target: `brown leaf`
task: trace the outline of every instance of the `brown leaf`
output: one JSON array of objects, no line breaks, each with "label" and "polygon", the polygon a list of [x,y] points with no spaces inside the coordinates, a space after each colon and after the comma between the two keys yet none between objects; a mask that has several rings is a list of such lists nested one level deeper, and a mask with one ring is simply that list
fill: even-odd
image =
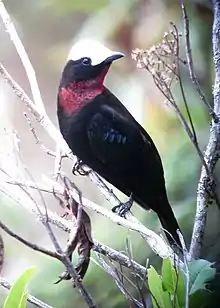
[{"label": "brown leaf", "polygon": [[[79,212],[78,213],[78,208],[79,204],[73,199],[67,191],[64,195],[65,201],[62,201],[60,197],[55,196],[58,200],[60,204],[63,208],[68,209],[68,213],[70,210],[72,214],[72,219],[74,226],[79,227],[76,230],[77,234],[74,234],[70,233],[68,243],[67,249],[70,253],[69,257],[72,261],[72,255],[76,248],[78,248],[79,261],[75,268],[77,273],[82,280],[85,275],[89,266],[90,258],[90,253],[93,243],[91,232],[91,222],[89,217],[87,213],[82,209],[81,221],[78,221],[77,217]],[[66,270],[59,276],[59,280],[54,283],[58,283],[63,280],[69,280],[72,278]]]}]

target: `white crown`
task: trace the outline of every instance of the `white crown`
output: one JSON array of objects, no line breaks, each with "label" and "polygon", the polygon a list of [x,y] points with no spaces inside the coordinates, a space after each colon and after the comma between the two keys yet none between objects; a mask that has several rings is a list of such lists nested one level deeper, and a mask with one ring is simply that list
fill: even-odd
[{"label": "white crown", "polygon": [[116,55],[114,54],[118,54],[122,56],[124,56],[125,55],[119,52],[113,51],[103,45],[99,42],[91,39],[83,39],[75,44],[71,49],[68,56],[67,60],[71,60],[75,61],[85,57],[87,57],[91,59],[91,63],[93,66],[97,65],[101,63],[109,57]]}]

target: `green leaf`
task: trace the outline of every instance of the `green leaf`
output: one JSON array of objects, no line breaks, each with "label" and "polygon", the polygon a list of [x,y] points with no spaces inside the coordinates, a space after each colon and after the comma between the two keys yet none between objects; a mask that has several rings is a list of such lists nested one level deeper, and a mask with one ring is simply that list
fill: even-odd
[{"label": "green leaf", "polygon": [[19,307],[17,308],[26,308],[28,295],[28,292],[23,292],[19,305]]},{"label": "green leaf", "polygon": [[179,307],[185,307],[185,301],[186,287],[184,278],[181,272],[179,270],[178,272],[178,280],[176,294],[176,298],[179,305]]},{"label": "green leaf", "polygon": [[169,293],[163,290],[162,281],[160,277],[154,268],[155,267],[150,266],[150,267],[148,270],[148,283],[151,294],[153,304],[154,308],[158,308],[158,306],[161,308],[172,308],[172,305]]},{"label": "green leaf", "polygon": [[[162,307],[169,308],[173,308],[173,306],[170,296],[171,295],[167,292],[163,292],[161,296],[162,301],[164,306]],[[159,307],[157,306],[156,306],[157,308]]]},{"label": "green leaf", "polygon": [[162,269],[162,278],[163,288],[175,297],[175,303],[177,308],[179,307],[183,307],[185,303],[185,282],[182,274],[177,268],[175,269],[171,262],[170,258],[167,258],[163,260]]},{"label": "green leaf", "polygon": [[176,288],[176,281],[177,276],[175,270],[172,265],[171,262],[170,258],[167,258],[163,260],[162,269],[162,281],[164,289],[170,293],[170,294],[174,295]]},{"label": "green leaf", "polygon": [[[19,305],[25,300],[23,299],[24,295],[25,289],[27,285],[30,280],[31,276],[33,275],[36,270],[36,268],[34,267],[30,267],[32,268],[27,269],[15,282],[10,290],[8,295],[5,301],[3,308],[10,308],[19,307]],[[21,306],[22,308],[26,306]]]},{"label": "green leaf", "polygon": [[189,263],[190,280],[189,287],[189,295],[193,294],[194,293],[199,290],[206,290],[206,283],[214,278],[216,271],[215,269],[211,267],[213,265],[209,261],[201,259],[197,259],[199,260],[193,260],[193,261]]},{"label": "green leaf", "polygon": [[197,291],[189,296],[189,308],[196,308],[201,307],[199,308],[207,307],[207,306],[210,301],[212,296],[212,292],[211,292],[207,290],[201,290],[201,289]]}]

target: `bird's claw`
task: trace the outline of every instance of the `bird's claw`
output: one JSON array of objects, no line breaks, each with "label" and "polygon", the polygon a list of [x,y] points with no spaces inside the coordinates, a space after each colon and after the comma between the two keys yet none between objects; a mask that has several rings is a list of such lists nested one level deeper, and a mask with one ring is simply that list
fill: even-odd
[{"label": "bird's claw", "polygon": [[68,271],[64,271],[59,277],[59,279],[55,282],[53,283],[56,284],[57,284],[64,280],[70,280],[71,278],[71,277]]},{"label": "bird's claw", "polygon": [[74,165],[72,171],[73,174],[75,175],[79,174],[78,175],[86,176],[92,171],[88,170],[84,170],[83,167],[85,165],[82,160],[77,160],[77,161]]},{"label": "bird's claw", "polygon": [[[53,283],[56,284],[57,284],[64,280],[73,280],[71,276],[68,271],[64,271],[59,277],[59,279],[55,282]],[[77,275],[77,279],[81,281],[82,281],[81,277],[79,276],[81,275]],[[72,286],[75,287],[75,284]]]},{"label": "bird's claw", "polygon": [[119,205],[113,207],[112,210],[113,212],[118,214],[119,216],[124,217],[125,217],[126,213],[130,210],[133,204],[133,199],[132,192],[129,198],[129,200],[124,203],[120,203]]}]

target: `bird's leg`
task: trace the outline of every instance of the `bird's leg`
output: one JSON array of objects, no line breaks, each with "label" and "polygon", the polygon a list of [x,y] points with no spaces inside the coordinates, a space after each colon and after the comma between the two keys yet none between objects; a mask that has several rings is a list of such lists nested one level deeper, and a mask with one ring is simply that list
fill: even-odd
[{"label": "bird's leg", "polygon": [[73,174],[76,175],[78,174],[83,176],[87,176],[91,171],[89,170],[87,171],[83,169],[83,165],[84,167],[85,165],[82,160],[78,159],[74,165],[72,171]]},{"label": "bird's leg", "polygon": [[125,203],[121,203],[118,205],[113,207],[112,210],[113,212],[118,214],[119,216],[124,217],[127,212],[130,211],[131,208],[133,204],[133,195],[131,192],[129,199]]},{"label": "bird's leg", "polygon": [[[53,283],[56,284],[57,284],[64,280],[70,280],[71,278],[71,277],[68,271],[66,269],[59,277],[59,279],[55,282]],[[72,254],[70,254],[69,259],[71,263],[72,260]]]}]

